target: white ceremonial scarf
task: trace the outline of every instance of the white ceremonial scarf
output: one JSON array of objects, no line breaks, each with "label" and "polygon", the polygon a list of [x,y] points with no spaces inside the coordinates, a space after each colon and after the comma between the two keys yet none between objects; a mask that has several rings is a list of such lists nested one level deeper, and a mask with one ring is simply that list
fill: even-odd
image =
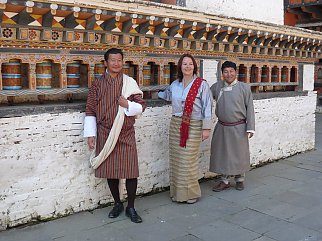
[{"label": "white ceremonial scarf", "polygon": [[224,91],[231,91],[233,86],[235,86],[238,82],[237,78],[236,80],[235,80],[230,84],[228,84],[228,83],[224,81],[224,86],[221,88],[217,101],[218,102],[222,95]]},{"label": "white ceremonial scarf", "polygon": [[[119,107],[118,112],[112,126],[111,130],[104,146],[99,155],[95,157],[95,147],[90,157],[90,163],[93,168],[96,169],[102,164],[111,153],[113,151],[116,144],[124,122],[124,115],[125,117],[124,108],[120,106]],[[123,81],[122,94],[126,99],[130,96],[134,94],[139,94],[143,95],[143,93],[139,88],[136,81],[132,78],[128,76],[123,74]]]}]

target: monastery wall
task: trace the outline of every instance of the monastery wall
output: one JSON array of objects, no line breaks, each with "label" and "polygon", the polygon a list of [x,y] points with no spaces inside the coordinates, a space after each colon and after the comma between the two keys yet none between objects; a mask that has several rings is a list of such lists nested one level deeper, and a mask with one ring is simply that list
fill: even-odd
[{"label": "monastery wall", "polygon": [[254,20],[277,24],[284,24],[283,0],[274,0],[274,4],[272,4],[272,1],[265,1],[243,0],[186,0],[186,7],[197,11],[204,12],[231,17],[246,19]]},{"label": "monastery wall", "polygon": [[[83,107],[78,111],[45,113],[0,119],[0,151],[1,155],[0,164],[0,180],[2,191],[0,197],[0,227],[5,228],[33,221],[53,218],[84,210],[89,210],[112,201],[105,179],[96,179],[93,172],[88,163],[89,152],[86,145],[86,141],[82,136],[83,120],[84,116]],[[288,156],[314,148],[314,131],[316,94],[309,91],[308,95],[272,98],[255,100],[256,124],[256,135],[250,140],[251,152],[251,161],[253,166]],[[136,121],[136,133],[139,157],[140,171],[138,194],[149,193],[169,186],[168,174],[168,133],[171,111],[171,106],[167,104],[159,107],[148,107],[141,118]],[[201,145],[200,164],[200,178],[209,176],[208,170],[210,150],[210,139]]]}]

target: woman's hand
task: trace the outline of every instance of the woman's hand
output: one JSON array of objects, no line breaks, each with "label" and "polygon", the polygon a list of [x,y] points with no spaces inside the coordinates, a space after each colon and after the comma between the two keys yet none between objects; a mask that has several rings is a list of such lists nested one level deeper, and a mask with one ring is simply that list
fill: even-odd
[{"label": "woman's hand", "polygon": [[210,129],[203,129],[202,132],[202,141],[203,141],[209,138],[210,133]]}]

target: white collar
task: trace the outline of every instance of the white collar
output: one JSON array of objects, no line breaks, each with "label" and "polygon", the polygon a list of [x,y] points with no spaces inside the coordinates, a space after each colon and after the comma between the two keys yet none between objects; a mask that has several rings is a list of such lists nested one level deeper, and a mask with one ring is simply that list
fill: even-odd
[{"label": "white collar", "polygon": [[231,84],[228,84],[225,80],[224,83],[224,87],[232,87],[236,85],[238,81],[236,78]]}]

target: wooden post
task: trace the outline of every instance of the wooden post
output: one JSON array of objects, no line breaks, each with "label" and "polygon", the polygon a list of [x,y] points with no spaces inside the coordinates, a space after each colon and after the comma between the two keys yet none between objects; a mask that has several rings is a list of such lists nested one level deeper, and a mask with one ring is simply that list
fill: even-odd
[{"label": "wooden post", "polygon": [[2,90],[2,71],[1,73],[2,69],[2,62],[0,62],[0,90]]},{"label": "wooden post", "polygon": [[139,68],[138,75],[137,79],[138,83],[139,86],[143,86],[143,65],[141,62],[138,67]]},{"label": "wooden post", "polygon": [[66,88],[67,86],[67,80],[66,67],[66,63],[60,63],[60,68],[59,83],[59,87],[62,88]]},{"label": "wooden post", "polygon": [[91,86],[91,85],[95,79],[95,75],[94,71],[95,67],[95,64],[89,64],[88,67],[88,88],[92,87]]},{"label": "wooden post", "polygon": [[36,89],[36,63],[29,63],[28,68],[28,75],[29,85],[29,89],[32,90]]}]

